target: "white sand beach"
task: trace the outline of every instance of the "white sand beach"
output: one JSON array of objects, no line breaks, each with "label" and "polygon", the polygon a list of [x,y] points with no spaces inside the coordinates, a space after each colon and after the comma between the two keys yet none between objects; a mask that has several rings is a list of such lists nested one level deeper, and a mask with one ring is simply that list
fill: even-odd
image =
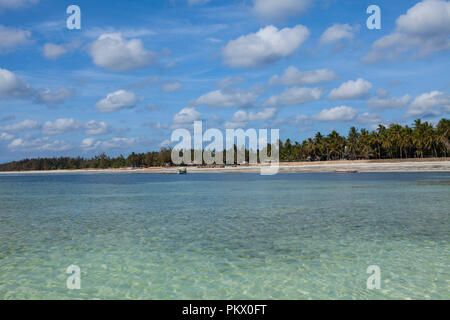
[{"label": "white sand beach", "polygon": [[[411,172],[450,171],[450,158],[443,158],[439,159],[419,159],[397,160],[350,160],[334,161],[312,162],[279,162],[279,172],[296,172],[300,173],[325,172],[345,173],[356,172]],[[92,169],[70,170],[62,170],[9,172],[0,172],[0,175],[15,174],[57,174],[78,173],[82,174],[97,173],[137,173],[160,174],[176,174],[179,167],[154,167],[150,168],[132,169],[133,168],[110,169]],[[221,168],[187,167],[187,173],[259,173],[261,169],[261,165],[241,165],[236,167],[228,166]]]}]

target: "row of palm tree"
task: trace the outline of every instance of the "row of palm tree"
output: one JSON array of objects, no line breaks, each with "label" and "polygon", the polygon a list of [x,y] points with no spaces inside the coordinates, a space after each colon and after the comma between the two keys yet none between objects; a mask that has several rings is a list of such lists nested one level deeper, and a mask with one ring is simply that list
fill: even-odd
[{"label": "row of palm tree", "polygon": [[446,119],[442,119],[435,127],[428,122],[423,122],[419,119],[414,121],[413,127],[392,124],[388,127],[380,124],[377,129],[371,132],[365,129],[358,130],[356,127],[351,127],[347,137],[342,137],[337,131],[332,131],[329,135],[325,136],[318,132],[314,138],[309,138],[301,143],[295,142],[293,144],[289,138],[283,144],[280,140],[280,161],[288,161],[309,160],[313,161],[347,159],[378,159],[413,158],[436,157],[447,157],[450,146],[450,120]]}]

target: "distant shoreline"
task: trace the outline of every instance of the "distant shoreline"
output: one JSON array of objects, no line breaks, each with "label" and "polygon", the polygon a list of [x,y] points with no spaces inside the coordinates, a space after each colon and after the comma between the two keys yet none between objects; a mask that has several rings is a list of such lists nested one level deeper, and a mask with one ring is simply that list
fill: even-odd
[{"label": "distant shoreline", "polygon": [[[322,172],[337,173],[366,172],[429,172],[450,171],[450,158],[431,158],[433,159],[381,160],[349,160],[333,161],[311,162],[280,162],[279,167],[279,172],[306,173]],[[86,169],[64,170],[21,171],[10,171],[0,172],[0,175],[21,174],[56,174],[73,173],[77,174],[98,173],[137,173],[160,174],[176,174],[179,167],[153,167],[149,168],[134,169],[130,168],[112,169]],[[187,167],[187,173],[259,173],[262,165],[242,165],[235,167],[228,166],[221,168]]]}]

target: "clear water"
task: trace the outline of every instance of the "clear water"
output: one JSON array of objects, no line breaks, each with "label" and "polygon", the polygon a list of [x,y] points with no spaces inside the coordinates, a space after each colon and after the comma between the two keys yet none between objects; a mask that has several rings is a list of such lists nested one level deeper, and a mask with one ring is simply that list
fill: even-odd
[{"label": "clear water", "polygon": [[[0,299],[318,299],[450,299],[450,293],[450,203],[449,199],[450,173],[375,173],[337,174],[318,173],[314,174],[281,174],[271,177],[254,174],[198,174],[180,175],[126,174],[81,174],[0,176]],[[73,263],[81,268],[81,290],[68,290],[66,286],[66,268]],[[381,290],[367,290],[368,265],[378,265],[381,270]]]}]

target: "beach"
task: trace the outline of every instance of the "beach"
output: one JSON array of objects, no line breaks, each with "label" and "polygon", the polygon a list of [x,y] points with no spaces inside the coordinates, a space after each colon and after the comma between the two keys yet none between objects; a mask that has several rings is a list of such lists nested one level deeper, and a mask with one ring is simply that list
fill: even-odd
[{"label": "beach", "polygon": [[[450,158],[442,158],[438,159],[376,160],[350,160],[306,162],[279,162],[279,172],[305,173],[326,172],[346,173],[357,172],[417,172],[450,171]],[[133,168],[107,169],[91,169],[67,170],[16,171],[0,172],[0,174],[39,174],[86,173],[137,173],[160,174],[176,174],[179,167],[175,166],[171,167]],[[241,165],[237,166],[226,166],[222,168],[217,167],[213,168],[190,166],[186,169],[188,173],[259,173],[263,165]]]}]

